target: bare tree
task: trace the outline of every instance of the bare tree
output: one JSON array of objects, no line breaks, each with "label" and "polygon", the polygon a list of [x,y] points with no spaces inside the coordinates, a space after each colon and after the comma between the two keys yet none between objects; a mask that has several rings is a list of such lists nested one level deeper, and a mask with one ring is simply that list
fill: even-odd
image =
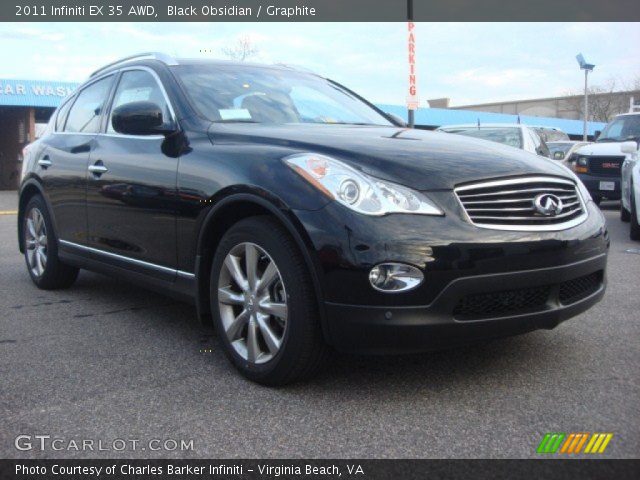
[{"label": "bare tree", "polygon": [[239,61],[244,61],[258,54],[259,50],[249,36],[245,35],[245,36],[240,37],[231,45],[222,48],[222,53],[232,60]]},{"label": "bare tree", "polygon": [[[615,78],[612,77],[602,85],[594,85],[587,88],[589,99],[589,121],[608,122],[616,115],[627,111],[629,107],[629,103],[630,95],[629,91],[635,88],[627,88],[626,91],[621,91]],[[572,96],[566,100],[572,110],[578,112],[578,118],[583,118],[584,113],[584,92],[574,92],[568,94]],[[640,83],[640,78],[636,78],[633,83]]]}]

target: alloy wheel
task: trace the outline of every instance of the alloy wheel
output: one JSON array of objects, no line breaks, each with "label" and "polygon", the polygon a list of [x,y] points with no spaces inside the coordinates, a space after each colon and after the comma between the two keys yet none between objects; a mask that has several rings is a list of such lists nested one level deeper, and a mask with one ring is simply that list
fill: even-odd
[{"label": "alloy wheel", "polygon": [[28,265],[33,275],[37,277],[42,276],[45,270],[47,262],[47,233],[44,218],[40,210],[34,207],[28,213],[26,217],[25,228],[26,253]]},{"label": "alloy wheel", "polygon": [[265,363],[272,359],[281,348],[287,326],[288,312],[285,287],[277,265],[264,249],[254,243],[244,242],[235,246],[226,256],[219,275],[218,288],[218,305],[223,327],[228,340],[237,354],[250,363],[259,364]]}]

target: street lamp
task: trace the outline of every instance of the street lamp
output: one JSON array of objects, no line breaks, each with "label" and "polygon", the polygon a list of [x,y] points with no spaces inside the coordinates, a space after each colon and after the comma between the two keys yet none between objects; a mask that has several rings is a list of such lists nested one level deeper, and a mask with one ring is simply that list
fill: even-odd
[{"label": "street lamp", "polygon": [[587,141],[587,132],[588,110],[588,92],[587,85],[588,73],[593,71],[595,65],[587,63],[582,54],[580,52],[576,57],[581,69],[585,71],[584,94],[584,112],[583,135],[583,141]]}]

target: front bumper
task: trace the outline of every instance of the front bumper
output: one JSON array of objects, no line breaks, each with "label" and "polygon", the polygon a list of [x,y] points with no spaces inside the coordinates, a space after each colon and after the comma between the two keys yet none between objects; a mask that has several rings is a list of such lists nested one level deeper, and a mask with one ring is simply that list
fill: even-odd
[{"label": "front bumper", "polygon": [[[621,197],[621,180],[619,176],[615,177],[610,176],[587,174],[576,174],[584,184],[587,189],[592,196],[593,197],[602,197],[611,200],[619,200]],[[601,189],[601,182],[614,183],[614,190],[605,190]]]},{"label": "front bumper", "polygon": [[[599,301],[605,293],[606,254],[569,265],[534,270],[476,276],[458,279],[445,288],[435,300],[428,305],[416,307],[379,307],[346,305],[327,303],[326,308],[331,337],[336,348],[343,351],[353,351],[361,353],[393,353],[432,350],[471,343],[486,339],[520,334],[539,329],[552,329],[561,322],[581,313]],[[464,319],[464,315],[456,318],[456,312],[466,298],[479,298],[483,306],[490,303],[477,318]],[[595,275],[598,281],[572,298],[566,295],[567,287],[578,283],[591,275]],[[517,309],[517,300],[522,292],[543,292],[541,298],[530,305]],[[513,302],[516,310],[509,310],[509,305],[500,305],[502,299]],[[489,314],[490,310],[496,310],[495,316]]]},{"label": "front bumper", "polygon": [[[356,214],[333,202],[319,211],[295,212],[308,234],[309,248],[313,255],[322,298],[324,332],[328,342],[339,350],[375,353],[402,352],[436,349],[481,339],[518,334],[540,328],[553,328],[559,323],[586,310],[601,298],[605,290],[606,262],[609,240],[602,213],[591,201],[587,205],[589,216],[584,222],[570,229],[556,232],[523,232],[482,229],[466,222],[460,205],[450,192],[429,192],[430,197],[445,211],[445,216],[394,215],[371,217]],[[399,262],[418,266],[424,273],[424,283],[411,291],[393,294],[377,292],[369,284],[368,273],[373,266],[383,262]],[[560,289],[591,275],[597,276],[597,284],[578,298],[561,301]],[[473,303],[498,301],[498,309],[473,308]],[[534,298],[533,304],[527,300],[530,295]]]}]

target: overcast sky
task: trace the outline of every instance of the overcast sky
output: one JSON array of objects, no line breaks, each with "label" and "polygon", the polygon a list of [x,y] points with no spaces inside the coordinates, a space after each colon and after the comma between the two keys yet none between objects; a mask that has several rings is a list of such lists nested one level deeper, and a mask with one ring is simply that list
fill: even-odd
[{"label": "overcast sky", "polygon": [[[285,63],[303,66],[344,84],[376,103],[404,103],[407,72],[406,24],[402,23],[225,23],[63,23],[39,24],[0,23],[0,39],[2,46],[0,78],[81,81],[94,69],[117,58],[143,51],[163,51],[177,56],[223,58],[222,49],[241,36],[251,36],[260,53],[252,60],[269,63]],[[419,94],[422,101],[431,98],[450,97],[453,105],[561,95],[582,89],[583,77],[574,58],[581,51],[587,60],[597,65],[591,81],[598,84],[615,77],[621,86],[640,78],[640,23],[420,23],[417,27],[417,58]]]}]

